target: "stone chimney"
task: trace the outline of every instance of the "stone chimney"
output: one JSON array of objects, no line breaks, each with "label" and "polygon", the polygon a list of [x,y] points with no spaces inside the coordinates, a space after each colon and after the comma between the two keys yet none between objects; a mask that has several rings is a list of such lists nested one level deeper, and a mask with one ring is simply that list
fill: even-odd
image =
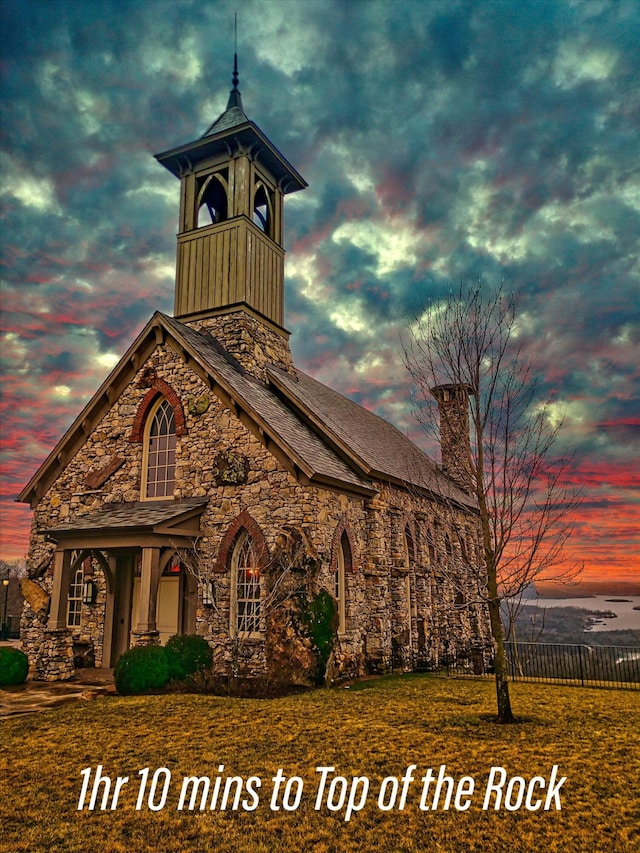
[{"label": "stone chimney", "polygon": [[462,488],[469,493],[472,489],[470,458],[469,406],[469,395],[474,392],[469,384],[446,384],[429,388],[438,403],[440,426],[440,439],[443,471]]}]

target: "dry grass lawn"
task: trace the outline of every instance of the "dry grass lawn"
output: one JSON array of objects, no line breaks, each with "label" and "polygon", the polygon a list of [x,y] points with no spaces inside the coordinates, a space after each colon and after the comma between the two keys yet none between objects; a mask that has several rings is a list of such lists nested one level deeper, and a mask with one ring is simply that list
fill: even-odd
[{"label": "dry grass lawn", "polygon": [[[529,720],[513,726],[499,726],[487,719],[494,709],[493,684],[426,676],[399,676],[364,682],[349,689],[324,690],[272,700],[243,700],[195,695],[171,695],[101,699],[0,722],[0,850],[15,853],[140,853],[159,850],[168,853],[223,853],[388,851],[550,853],[623,853],[640,850],[640,703],[637,691],[583,689],[532,684],[512,684],[513,708]],[[484,791],[491,766],[503,766],[510,776],[548,778],[554,763],[567,779],[560,792],[562,811],[482,810]],[[210,801],[219,765],[225,765],[221,776],[260,777],[256,809],[228,809],[177,810],[183,777],[191,775],[211,777]],[[468,810],[420,811],[421,775],[444,764],[452,777],[472,776],[477,784]],[[352,777],[367,776],[370,785],[366,804],[346,822],[343,810],[313,809],[319,781],[318,766],[331,766],[351,784]],[[128,776],[115,810],[78,810],[83,768],[100,765],[109,777]],[[165,769],[171,773],[165,806],[157,811],[136,808],[141,768]],[[271,811],[272,778],[280,767],[286,776],[300,776],[304,785],[298,809]],[[384,777],[402,777],[410,764],[417,764],[404,809],[381,810],[376,801]],[[339,804],[340,783],[334,784],[332,803]],[[249,806],[255,801],[244,791],[242,797]],[[155,804],[160,804],[161,785],[157,785]]]}]

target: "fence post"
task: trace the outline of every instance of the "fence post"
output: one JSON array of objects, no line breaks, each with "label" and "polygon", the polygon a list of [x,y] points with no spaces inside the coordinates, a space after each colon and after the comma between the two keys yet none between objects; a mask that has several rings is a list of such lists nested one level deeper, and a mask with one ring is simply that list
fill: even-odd
[{"label": "fence post", "polygon": [[579,652],[579,660],[580,674],[581,686],[584,686],[584,674],[583,670],[582,651],[583,646],[579,644],[578,648]]}]

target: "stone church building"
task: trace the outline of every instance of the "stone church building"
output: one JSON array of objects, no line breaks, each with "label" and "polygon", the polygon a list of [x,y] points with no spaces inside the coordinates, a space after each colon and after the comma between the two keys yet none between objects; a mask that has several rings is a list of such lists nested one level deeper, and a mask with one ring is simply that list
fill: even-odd
[{"label": "stone church building", "polygon": [[111,668],[129,646],[163,643],[175,633],[198,633],[212,645],[216,672],[258,674],[304,683],[310,679],[318,658],[299,608],[325,590],[331,597],[333,643],[325,675],[335,680],[371,672],[435,667],[444,657],[486,646],[489,625],[464,567],[481,561],[476,505],[465,487],[465,451],[469,440],[466,389],[443,387],[433,389],[449,429],[443,432],[443,464],[441,468],[389,423],[294,367],[284,323],[283,201],[286,194],[305,189],[305,180],[243,111],[236,69],[227,108],[201,138],[157,155],[157,161],[180,180],[180,196],[174,317],[156,312],[18,497],[34,509],[21,633],[36,679],[61,680],[73,676],[74,663]]}]

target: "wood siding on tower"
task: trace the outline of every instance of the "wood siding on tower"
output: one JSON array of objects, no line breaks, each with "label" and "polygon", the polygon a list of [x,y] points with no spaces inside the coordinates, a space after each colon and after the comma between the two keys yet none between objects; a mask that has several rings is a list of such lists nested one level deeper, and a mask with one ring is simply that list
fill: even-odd
[{"label": "wood siding on tower", "polygon": [[176,294],[174,314],[178,317],[219,309],[234,304],[244,302],[280,326],[284,326],[283,272],[284,251],[243,216],[222,223],[208,226],[178,236]]}]

